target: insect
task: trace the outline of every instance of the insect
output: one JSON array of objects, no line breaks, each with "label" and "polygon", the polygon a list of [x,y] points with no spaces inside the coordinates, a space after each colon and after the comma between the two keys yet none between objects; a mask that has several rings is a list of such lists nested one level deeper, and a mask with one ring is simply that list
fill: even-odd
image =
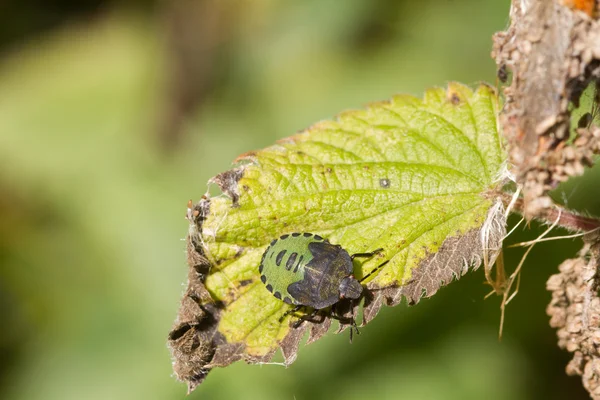
[{"label": "insect", "polygon": [[[305,306],[310,307],[317,311],[332,306],[344,299],[357,299],[361,296],[363,289],[361,282],[389,261],[384,262],[359,281],[353,276],[353,259],[359,257],[370,257],[384,250],[380,249],[367,253],[358,253],[351,255],[339,245],[335,245],[318,235],[310,233],[293,233],[284,235],[272,241],[263,254],[259,269],[261,280],[266,287],[276,298],[296,307],[285,313],[281,319]],[[352,318],[352,326],[357,326]],[[340,319],[331,313],[334,318]]]}]

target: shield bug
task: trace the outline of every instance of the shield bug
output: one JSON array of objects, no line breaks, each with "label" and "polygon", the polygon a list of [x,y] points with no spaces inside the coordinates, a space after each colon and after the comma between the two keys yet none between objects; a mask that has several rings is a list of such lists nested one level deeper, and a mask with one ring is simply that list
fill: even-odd
[{"label": "shield bug", "polygon": [[266,287],[276,298],[296,307],[285,314],[282,318],[304,306],[313,308],[317,311],[332,306],[345,298],[353,300],[359,298],[363,292],[363,288],[360,282],[387,263],[387,261],[360,280],[355,279],[353,273],[353,259],[357,257],[370,257],[384,249],[380,249],[367,253],[358,253],[351,255],[339,245],[335,245],[318,235],[310,233],[293,233],[284,235],[272,241],[263,254],[259,269],[261,280]]}]

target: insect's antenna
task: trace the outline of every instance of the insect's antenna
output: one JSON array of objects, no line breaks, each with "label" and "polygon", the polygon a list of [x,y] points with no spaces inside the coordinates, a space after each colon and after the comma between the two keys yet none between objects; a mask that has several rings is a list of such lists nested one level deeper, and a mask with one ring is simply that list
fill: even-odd
[{"label": "insect's antenna", "polygon": [[388,263],[389,263],[390,260],[387,260],[381,264],[374,269],[369,273],[360,279],[359,282],[362,282],[368,278],[374,273],[380,269]]},{"label": "insect's antenna", "polygon": [[379,248],[371,252],[365,253],[356,253],[351,255],[350,258],[353,260],[358,257],[364,258],[371,257],[376,254],[384,250],[382,249],[384,248]]}]

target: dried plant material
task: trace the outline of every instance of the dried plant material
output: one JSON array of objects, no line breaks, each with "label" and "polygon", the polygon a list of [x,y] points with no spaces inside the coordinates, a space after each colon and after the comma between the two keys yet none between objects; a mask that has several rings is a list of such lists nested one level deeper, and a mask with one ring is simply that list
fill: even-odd
[{"label": "dried plant material", "polygon": [[507,31],[495,34],[493,55],[500,71],[512,70],[512,82],[504,91],[506,101],[500,119],[504,134],[509,143],[509,158],[517,184],[522,186],[525,204],[524,209],[526,218],[539,217],[552,203],[547,193],[569,177],[583,174],[584,166],[592,165],[592,154],[598,152],[599,131],[593,126],[578,129],[574,140],[569,144],[570,104],[577,106],[582,92],[592,82],[597,82],[600,77],[600,27],[598,22],[587,15],[564,6],[562,2],[543,0],[513,1],[511,11],[511,24]]},{"label": "dried plant material", "polygon": [[552,292],[552,299],[547,309],[547,313],[551,317],[550,325],[558,330],[558,346],[574,354],[573,358],[567,366],[566,370],[569,375],[581,375],[584,386],[588,391],[593,399],[600,399],[600,298],[597,293],[600,286],[598,263],[598,233],[592,233],[587,236],[587,243],[578,258],[567,260],[560,265],[558,274],[551,276],[547,283],[547,289]]}]

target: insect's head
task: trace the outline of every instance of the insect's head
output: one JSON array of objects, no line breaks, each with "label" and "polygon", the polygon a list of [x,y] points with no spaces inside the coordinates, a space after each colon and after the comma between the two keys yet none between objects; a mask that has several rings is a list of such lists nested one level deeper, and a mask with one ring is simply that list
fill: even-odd
[{"label": "insect's head", "polygon": [[344,278],[341,282],[339,288],[340,294],[340,298],[358,299],[362,293],[363,289],[362,285],[351,275]]}]

